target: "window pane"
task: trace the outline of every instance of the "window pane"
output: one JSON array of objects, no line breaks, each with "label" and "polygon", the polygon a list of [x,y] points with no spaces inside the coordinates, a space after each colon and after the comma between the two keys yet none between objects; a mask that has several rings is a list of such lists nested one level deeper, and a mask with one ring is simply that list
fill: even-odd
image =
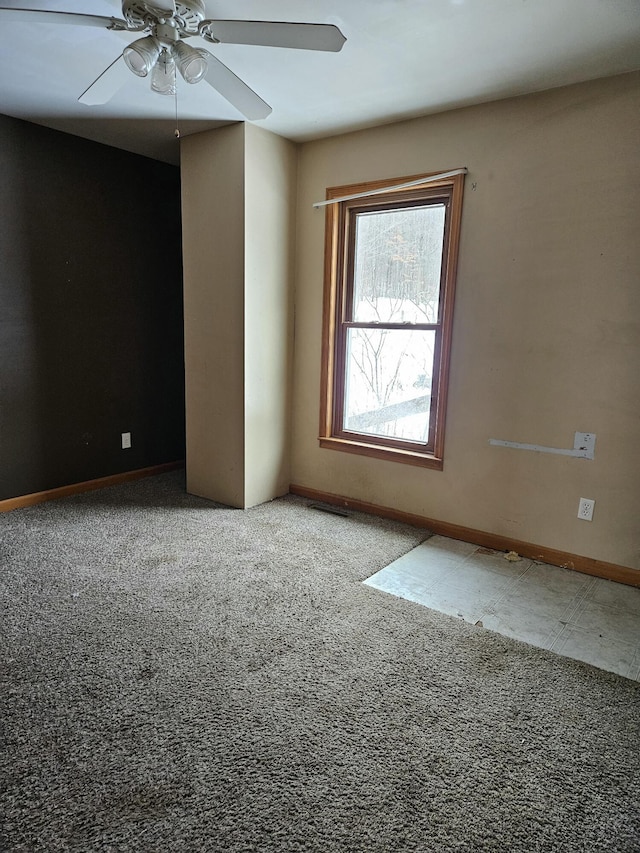
[{"label": "window pane", "polygon": [[445,216],[444,203],[378,212],[358,213],[355,218],[355,254],[353,319],[358,322],[385,322],[434,323],[438,321],[440,282]]},{"label": "window pane", "polygon": [[344,428],[351,431],[424,443],[428,441],[435,331],[403,329],[399,330],[359,329],[349,328],[347,333],[346,374],[344,416]]}]

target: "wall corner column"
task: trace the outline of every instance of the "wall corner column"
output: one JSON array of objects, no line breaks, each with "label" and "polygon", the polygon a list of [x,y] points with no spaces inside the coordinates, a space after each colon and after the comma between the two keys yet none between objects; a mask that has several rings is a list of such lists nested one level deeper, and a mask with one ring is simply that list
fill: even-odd
[{"label": "wall corner column", "polygon": [[185,325],[185,363],[187,492],[243,509],[287,493],[289,482],[289,422],[292,352],[292,299],[296,161],[295,144],[252,125],[237,124],[183,138],[181,148]]}]

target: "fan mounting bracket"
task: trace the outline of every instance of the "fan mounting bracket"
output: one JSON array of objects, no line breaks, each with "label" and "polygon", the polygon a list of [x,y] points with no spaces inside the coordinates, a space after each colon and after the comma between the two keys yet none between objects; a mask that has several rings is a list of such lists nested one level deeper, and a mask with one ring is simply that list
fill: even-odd
[{"label": "fan mounting bracket", "polygon": [[207,21],[199,27],[199,35],[205,40],[215,44],[219,44],[220,42],[213,34],[211,30],[211,26],[215,21]]}]

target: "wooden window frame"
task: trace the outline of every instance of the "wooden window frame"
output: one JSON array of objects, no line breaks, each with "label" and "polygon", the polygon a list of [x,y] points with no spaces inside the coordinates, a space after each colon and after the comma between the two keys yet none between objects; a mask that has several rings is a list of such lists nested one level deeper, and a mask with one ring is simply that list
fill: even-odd
[{"label": "wooden window frame", "polygon": [[[325,258],[321,388],[319,443],[321,447],[440,470],[443,468],[445,427],[455,290],[464,181],[463,173],[409,189],[390,189],[385,193],[329,204],[326,209]],[[417,329],[434,329],[436,333],[432,389],[430,433],[434,441],[423,445],[392,438],[367,435],[346,430],[342,427],[345,379],[345,341],[353,283],[349,228],[357,213],[366,210],[387,210],[425,202],[445,202],[445,221],[438,321],[432,324],[414,324]],[[422,175],[397,178],[329,188],[326,195],[327,200],[383,189],[429,176]]]}]

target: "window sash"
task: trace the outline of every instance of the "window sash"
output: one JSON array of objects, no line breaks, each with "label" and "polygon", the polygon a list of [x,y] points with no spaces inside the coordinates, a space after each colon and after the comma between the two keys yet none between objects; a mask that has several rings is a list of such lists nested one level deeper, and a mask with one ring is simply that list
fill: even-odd
[{"label": "window sash", "polygon": [[[386,446],[398,446],[411,450],[433,451],[435,439],[435,418],[437,411],[438,379],[440,370],[441,336],[441,325],[430,325],[425,329],[411,325],[362,324],[346,323],[341,325],[337,347],[337,367],[335,379],[334,398],[335,402],[334,413],[333,434],[338,437],[361,437],[365,440],[378,442]],[[360,328],[384,331],[388,329],[410,333],[414,331],[435,331],[431,379],[429,422],[427,440],[423,442],[415,440],[406,440],[396,436],[388,436],[351,429],[346,425],[347,380],[348,362],[348,330]]]}]

